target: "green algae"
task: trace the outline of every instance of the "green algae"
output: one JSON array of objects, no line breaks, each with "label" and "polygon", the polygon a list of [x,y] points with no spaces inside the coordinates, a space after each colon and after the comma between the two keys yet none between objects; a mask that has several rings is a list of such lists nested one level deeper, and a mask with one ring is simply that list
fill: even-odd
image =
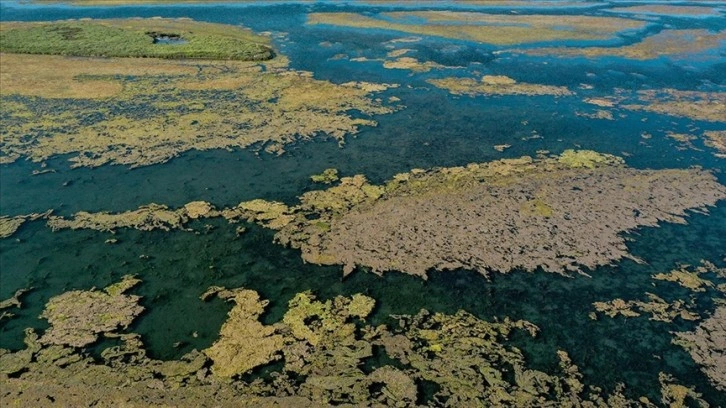
[{"label": "green algae", "polygon": [[588,150],[579,150],[567,149],[558,157],[558,162],[570,167],[575,168],[583,167],[592,169],[597,165],[615,165],[624,164],[624,160],[622,158],[612,155],[600,153]]},{"label": "green algae", "polygon": [[[422,311],[415,315],[400,315],[398,328],[368,326],[365,321],[376,303],[372,298],[360,294],[321,301],[309,292],[300,293],[292,299],[282,322],[264,326],[259,320],[267,302],[252,290],[211,287],[202,297],[216,296],[233,301],[234,305],[221,329],[219,340],[203,353],[194,350],[178,360],[160,361],[148,357],[138,334],[105,334],[120,339],[120,344],[104,348],[100,360],[93,358],[82,348],[44,341],[55,324],[41,337],[32,330],[26,330],[26,348],[18,351],[0,350],[0,382],[4,391],[0,398],[3,404],[21,404],[46,396],[64,405],[82,405],[101,400],[109,404],[145,404],[198,405],[213,401],[220,406],[312,406],[346,404],[396,406],[479,406],[516,407],[527,406],[654,407],[647,399],[631,400],[624,396],[625,386],[619,385],[609,394],[582,382],[583,376],[564,351],[558,351],[560,367],[548,373],[529,368],[522,352],[509,344],[508,338],[514,331],[523,331],[536,338],[538,327],[524,320],[483,321],[462,310],[452,315]],[[676,383],[673,377],[661,373],[663,403],[701,399],[693,389]],[[276,371],[267,379],[244,380],[240,375],[279,358],[284,358],[284,371]],[[362,369],[365,360],[373,355],[373,346],[381,346],[396,365],[383,365],[368,372]],[[422,400],[419,389],[423,382],[435,383],[438,388],[429,398]],[[69,294],[102,293],[93,290],[68,292],[50,300],[46,312]],[[84,308],[90,322],[106,311]]]},{"label": "green algae", "polygon": [[[0,27],[0,51],[8,53],[37,54],[46,54],[91,57],[122,57],[188,59],[211,59],[256,61],[272,59],[274,55],[267,37],[259,36],[237,26],[195,22],[189,19],[169,19],[153,18],[147,19],[104,20],[76,20],[36,23],[3,23]],[[179,39],[177,44],[158,44],[157,39],[162,38]]]},{"label": "green algae", "polygon": [[287,60],[281,56],[264,62],[119,58],[76,58],[48,55],[4,54],[0,62],[3,74],[0,95],[6,119],[2,131],[3,143],[0,147],[0,163],[11,163],[23,156],[37,162],[68,153],[73,166],[97,167],[106,164],[121,164],[134,167],[163,163],[188,150],[255,147],[276,154],[283,154],[285,145],[323,135],[343,143],[345,136],[357,133],[362,126],[376,126],[376,121],[351,115],[354,110],[366,116],[392,113],[402,106],[389,107],[369,95],[387,89],[389,85],[355,82],[340,84],[314,79],[310,73],[287,69]]},{"label": "green algae", "polygon": [[330,184],[339,180],[338,174],[338,170],[333,168],[329,168],[324,170],[321,174],[314,175],[310,177],[313,182],[317,183]]},{"label": "green algae", "polygon": [[[257,292],[242,289],[228,290],[221,288],[214,288],[218,297],[234,302],[235,305],[228,315],[228,319],[221,328],[220,339],[203,352],[213,361],[212,372],[216,376],[227,378],[245,373],[258,366],[263,365],[280,358],[279,352],[283,345],[283,337],[275,333],[274,327],[265,327],[258,320],[268,302],[260,300]],[[210,294],[208,290],[202,298],[206,298]]]}]

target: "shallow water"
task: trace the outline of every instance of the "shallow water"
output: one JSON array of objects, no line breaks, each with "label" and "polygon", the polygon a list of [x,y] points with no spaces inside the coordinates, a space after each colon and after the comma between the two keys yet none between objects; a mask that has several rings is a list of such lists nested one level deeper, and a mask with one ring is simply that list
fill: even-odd
[{"label": "shallow water", "polygon": [[[292,68],[311,71],[316,78],[342,83],[353,80],[402,84],[380,96],[398,96],[407,109],[377,118],[378,125],[347,139],[343,148],[325,137],[287,147],[287,153],[279,157],[252,150],[190,151],[164,164],[130,170],[121,166],[71,170],[65,157],[54,158],[46,164],[56,172],[30,176],[40,165],[23,161],[1,167],[0,209],[3,216],[49,210],[65,216],[78,211],[123,211],[155,201],[175,207],[193,200],[207,200],[221,208],[257,197],[294,203],[297,196],[314,187],[308,177],[332,166],[344,175],[363,174],[376,183],[409,169],[450,166],[578,147],[625,156],[628,165],[639,168],[682,168],[697,165],[714,170],[721,183],[726,183],[725,163],[698,139],[694,149],[680,150],[678,142],[665,137],[665,130],[681,133],[723,128],[724,124],[703,122],[631,111],[614,122],[575,116],[574,111],[595,111],[581,99],[610,94],[615,87],[632,91],[667,87],[724,92],[724,50],[709,61],[694,63],[662,59],[639,63],[618,58],[568,59],[516,56],[496,52],[499,47],[430,37],[397,48],[414,48],[416,58],[458,67],[422,73],[385,69],[376,61],[329,60],[338,53],[380,59],[387,53],[386,42],[408,34],[305,25],[305,14],[312,11],[381,11],[387,7],[317,5],[121,7],[115,8],[38,7],[2,2],[2,20],[44,20],[87,17],[102,18],[138,16],[191,17],[199,20],[245,25],[256,30],[286,34],[274,37],[279,50],[290,58]],[[230,306],[219,300],[201,302],[198,297],[210,285],[251,288],[272,301],[263,319],[268,323],[279,320],[293,294],[310,289],[323,299],[341,294],[366,293],[379,301],[372,322],[386,322],[390,314],[416,313],[420,308],[451,313],[463,308],[485,319],[509,317],[530,320],[543,330],[535,341],[519,334],[512,338],[535,368],[556,367],[555,350],[566,350],[585,375],[586,382],[610,388],[623,381],[632,395],[657,395],[657,372],[666,371],[694,386],[716,405],[726,406],[726,398],[710,386],[684,349],[671,344],[671,331],[691,330],[696,324],[677,321],[672,324],[648,321],[647,317],[590,320],[591,302],[642,298],[647,290],[669,300],[688,295],[670,285],[652,282],[651,274],[670,271],[679,263],[697,264],[702,258],[723,266],[726,261],[726,202],[722,202],[707,215],[692,214],[688,224],[645,228],[629,234],[631,253],[648,263],[625,261],[569,278],[542,272],[494,275],[489,279],[470,271],[433,272],[428,281],[394,272],[380,277],[360,270],[343,280],[340,268],[303,264],[298,251],[272,244],[272,233],[250,224],[246,233],[237,239],[234,226],[214,220],[208,233],[121,230],[114,235],[118,244],[103,243],[112,234],[93,231],[64,231],[53,233],[40,222],[27,223],[13,238],[0,241],[0,300],[8,297],[17,289],[33,286],[16,318],[0,325],[0,348],[22,348],[22,328],[45,326],[38,316],[48,298],[69,290],[102,287],[132,272],[144,281],[136,290],[147,310],[130,329],[141,334],[153,357],[175,359],[193,348],[207,348],[215,339]],[[429,78],[469,75],[474,72],[515,77],[520,81],[565,86],[575,90],[583,83],[594,86],[567,97],[482,97],[454,96],[425,82]],[[726,29],[725,18],[692,19],[662,17],[643,33],[658,31],[664,27]],[[701,295],[697,301],[700,311],[714,310],[712,299]],[[611,15],[598,6],[584,11],[593,15]],[[501,153],[492,148],[503,143],[513,146]],[[622,43],[636,42],[640,35],[629,35]],[[206,230],[201,223],[191,225],[197,232]],[[641,132],[652,133],[652,139],[642,139]]]}]

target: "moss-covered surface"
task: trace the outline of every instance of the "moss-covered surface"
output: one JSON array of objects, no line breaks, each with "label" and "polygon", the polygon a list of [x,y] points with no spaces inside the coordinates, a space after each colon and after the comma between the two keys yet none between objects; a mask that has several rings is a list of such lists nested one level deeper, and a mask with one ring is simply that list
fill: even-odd
[{"label": "moss-covered surface", "polygon": [[338,170],[333,168],[327,168],[322,173],[311,176],[311,181],[318,183],[330,184],[334,182],[339,180]]},{"label": "moss-covered surface", "polygon": [[[364,118],[397,110],[372,99],[369,94],[387,89],[387,85],[352,82],[340,85],[312,78],[310,73],[287,70],[284,56],[261,64],[239,61],[204,61],[119,58],[106,59],[94,58],[90,59],[40,55],[3,54],[0,63],[0,101],[2,105],[3,143],[0,147],[0,163],[10,163],[21,157],[42,161],[57,155],[69,154],[74,166],[96,167],[106,164],[121,164],[133,167],[162,163],[186,151],[253,146],[277,154],[283,153],[283,145],[324,135],[343,142],[345,136],[356,133],[360,126],[375,125],[375,121]],[[353,118],[353,109],[360,115]]]},{"label": "moss-covered surface", "polygon": [[186,59],[210,59],[256,61],[272,59],[274,55],[268,38],[254,34],[248,30],[235,26],[198,22],[188,19],[169,19],[153,18],[148,19],[92,20],[78,20],[32,23],[21,23],[13,22],[0,24],[0,52],[9,53],[44,54],[91,57],[132,57]]},{"label": "moss-covered surface", "polygon": [[[462,310],[452,315],[422,311],[415,315],[394,316],[399,320],[398,327],[370,326],[365,322],[376,301],[364,295],[342,296],[323,301],[308,292],[300,293],[292,299],[282,322],[264,326],[258,319],[266,304],[253,290],[210,288],[205,298],[214,293],[235,303],[217,343],[203,353],[194,350],[178,360],[160,361],[148,357],[139,336],[132,333],[111,334],[110,326],[99,331],[119,338],[119,345],[103,348],[100,359],[92,357],[82,344],[45,341],[60,323],[53,317],[51,328],[41,337],[29,328],[26,332],[26,348],[13,352],[0,349],[0,402],[3,406],[59,404],[63,406],[143,406],[163,404],[170,406],[312,406],[350,404],[370,406],[489,406],[498,407],[549,406],[620,407],[656,407],[648,398],[629,399],[622,384],[609,393],[583,383],[582,376],[565,351],[558,351],[559,367],[546,372],[530,368],[522,352],[508,343],[508,336],[519,330],[536,338],[538,329],[529,322],[506,319],[498,322],[483,321]],[[692,388],[678,384],[673,377],[661,372],[662,403],[701,403],[700,396]],[[55,316],[59,300],[100,291],[71,291],[50,300],[43,315]],[[284,357],[284,368],[273,368],[271,375],[248,377],[243,375],[255,368],[267,367],[270,361]],[[378,347],[393,364],[364,369],[365,361],[373,355],[373,347]],[[107,311],[85,307],[72,312],[74,316],[83,312],[87,322],[102,321]],[[436,385],[430,393],[422,392],[424,384]],[[128,296],[106,294],[111,298]]]}]

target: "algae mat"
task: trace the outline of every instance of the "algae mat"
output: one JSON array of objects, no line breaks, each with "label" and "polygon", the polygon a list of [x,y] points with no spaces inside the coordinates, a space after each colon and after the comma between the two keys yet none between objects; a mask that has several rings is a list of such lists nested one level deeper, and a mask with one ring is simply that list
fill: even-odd
[{"label": "algae mat", "polygon": [[[376,121],[349,115],[353,109],[367,115],[390,113],[396,109],[373,100],[369,94],[387,89],[388,85],[353,82],[338,84],[313,79],[310,73],[286,69],[286,58],[279,56],[263,64],[231,61],[187,60],[189,56],[231,58],[223,52],[227,47],[237,52],[238,47],[221,42],[220,51],[210,50],[211,55],[195,54],[195,50],[147,55],[176,59],[173,61],[127,58],[99,59],[83,57],[96,53],[69,45],[68,52],[79,57],[14,54],[3,54],[2,65],[3,138],[1,162],[8,163],[24,157],[40,162],[56,155],[73,154],[74,166],[99,166],[107,163],[128,165],[134,167],[164,162],[186,151],[250,146],[256,144],[271,152],[281,153],[285,144],[324,134],[343,143],[345,135],[356,133],[361,125],[375,125]],[[2,31],[8,43],[19,44],[10,34],[48,30],[69,29],[66,25],[84,27],[78,35],[96,36],[84,31],[138,24],[143,30],[155,28],[166,34],[182,27],[193,30],[186,22],[161,20],[130,20],[100,23],[88,22],[30,25],[12,23]],[[30,43],[41,45],[36,49],[3,46],[2,51],[48,53],[54,45],[53,37]],[[204,24],[217,33],[230,31],[223,26]],[[134,34],[145,37],[151,45],[151,37],[133,29]],[[138,56],[137,52],[125,50],[119,55]],[[199,47],[208,47],[202,35]],[[251,34],[241,31],[243,39]]]},{"label": "algae mat", "polygon": [[499,1],[413,2],[160,2],[123,2],[27,3],[2,1],[0,192],[0,403],[26,405],[333,406],[725,406],[722,333],[726,287],[726,217],[724,157],[723,7],[699,2],[698,8],[642,3],[634,7],[612,3]]}]

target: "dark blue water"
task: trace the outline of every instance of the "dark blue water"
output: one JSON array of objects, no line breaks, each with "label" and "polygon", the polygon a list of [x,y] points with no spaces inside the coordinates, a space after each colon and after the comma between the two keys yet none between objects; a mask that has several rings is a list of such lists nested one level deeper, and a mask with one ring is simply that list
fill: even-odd
[{"label": "dark blue water", "polygon": [[[65,215],[80,211],[123,211],[152,202],[178,206],[193,200],[206,200],[223,207],[256,197],[294,203],[297,196],[314,187],[308,177],[332,166],[345,175],[361,173],[378,183],[408,169],[458,165],[578,147],[626,156],[628,165],[639,168],[683,168],[696,165],[714,170],[722,183],[726,183],[725,166],[700,140],[693,143],[701,150],[677,150],[678,143],[664,136],[667,130],[681,133],[723,128],[723,123],[707,123],[644,113],[621,111],[627,115],[613,122],[578,117],[573,112],[594,112],[594,107],[581,102],[583,98],[610,95],[616,87],[634,91],[666,87],[723,92],[726,64],[722,54],[699,64],[663,59],[638,63],[618,58],[586,59],[532,58],[494,52],[506,48],[430,37],[400,47],[413,48],[418,59],[460,67],[417,74],[382,68],[381,63],[329,59],[338,53],[382,59],[388,51],[386,42],[407,34],[304,25],[309,11],[381,11],[389,8],[328,5],[234,5],[94,8],[21,6],[2,2],[2,20],[46,20],[87,17],[113,18],[137,16],[190,17],[198,20],[245,25],[259,31],[286,33],[275,40],[279,50],[290,58],[292,68],[311,71],[316,78],[342,83],[353,80],[402,84],[381,97],[397,96],[407,108],[375,119],[380,123],[347,140],[344,149],[325,137],[291,146],[280,157],[244,150],[190,151],[165,164],[130,170],[119,165],[91,169],[70,169],[66,157],[53,158],[47,166],[57,172],[30,176],[40,166],[24,161],[0,167],[0,213],[21,214],[50,209]],[[694,386],[717,405],[726,405],[682,348],[672,345],[670,331],[691,330],[695,323],[659,323],[643,318],[589,320],[592,302],[618,298],[641,299],[648,290],[670,301],[689,295],[672,284],[653,284],[651,274],[672,270],[678,263],[696,264],[703,258],[721,265],[726,261],[726,203],[722,203],[708,215],[691,215],[688,225],[671,225],[642,229],[631,235],[630,252],[648,262],[642,266],[629,261],[591,271],[592,278],[518,272],[486,278],[470,271],[433,273],[427,282],[395,272],[379,277],[360,270],[343,281],[340,268],[305,265],[297,252],[272,244],[272,233],[250,225],[249,232],[237,238],[233,226],[215,220],[207,233],[118,231],[115,245],[104,244],[110,234],[92,231],[52,232],[39,222],[29,223],[10,239],[0,241],[0,299],[10,296],[16,289],[33,286],[17,316],[0,327],[0,347],[21,348],[23,327],[45,327],[37,317],[50,297],[72,289],[100,288],[132,272],[145,281],[137,289],[147,310],[131,329],[141,333],[153,357],[171,359],[213,343],[230,306],[220,301],[201,302],[198,297],[208,286],[249,287],[272,301],[263,319],[269,323],[280,319],[294,293],[310,289],[324,299],[341,294],[365,293],[379,300],[372,322],[386,322],[389,314],[415,313],[422,308],[450,313],[462,308],[486,319],[505,316],[530,320],[543,330],[536,340],[521,335],[513,338],[535,368],[552,369],[557,365],[555,350],[566,350],[591,383],[609,388],[624,381],[632,395],[647,394],[657,400],[657,372],[665,371]],[[578,92],[572,97],[455,97],[427,83],[426,79],[448,76],[471,76],[475,73],[511,76],[519,81],[566,86]],[[663,18],[642,32],[603,42],[628,44],[665,27],[726,29],[726,19]],[[709,295],[696,298],[700,310],[706,312],[715,308]],[[610,15],[599,6],[569,12]],[[501,154],[492,147],[501,144],[513,145]],[[582,82],[594,86],[590,91],[577,89]],[[654,136],[646,140],[640,136],[645,130]],[[191,226],[204,232],[202,223]]]}]

